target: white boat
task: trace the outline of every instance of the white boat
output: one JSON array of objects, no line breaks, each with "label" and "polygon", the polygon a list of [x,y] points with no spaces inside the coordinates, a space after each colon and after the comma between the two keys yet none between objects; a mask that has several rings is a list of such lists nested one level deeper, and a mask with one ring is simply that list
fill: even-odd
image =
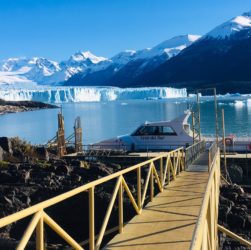
[{"label": "white boat", "polygon": [[[193,133],[188,122],[188,119],[191,113],[188,109],[184,114],[177,118],[171,121],[146,122],[138,127],[133,133],[121,136],[106,140],[90,145],[89,149],[94,150],[111,150],[134,151],[156,151],[171,150],[179,147],[183,147],[185,148],[193,144]],[[227,152],[251,152],[251,138],[247,137],[240,137],[238,138],[233,135],[230,135],[225,138]],[[215,136],[209,137],[205,137],[201,137],[206,141],[207,149],[215,140]],[[220,146],[222,146],[222,138],[219,138]]]},{"label": "white boat", "polygon": [[190,128],[190,124],[188,123],[188,119],[190,115],[190,111],[186,111],[183,115],[171,121],[146,122],[137,128],[133,133],[102,141],[91,146],[91,149],[102,149],[119,150],[119,149],[127,151],[140,151],[163,150],[168,150],[177,148],[182,146],[186,147],[193,144],[193,134]]}]

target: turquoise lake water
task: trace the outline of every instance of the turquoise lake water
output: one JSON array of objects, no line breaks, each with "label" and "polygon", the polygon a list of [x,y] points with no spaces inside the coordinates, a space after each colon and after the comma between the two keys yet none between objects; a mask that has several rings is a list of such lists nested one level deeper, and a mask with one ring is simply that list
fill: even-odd
[{"label": "turquoise lake water", "polygon": [[[62,105],[65,121],[66,135],[70,135],[73,131],[74,120],[77,116],[81,117],[83,132],[83,143],[87,144],[120,135],[129,133],[136,129],[137,126],[146,121],[170,120],[182,114],[187,108],[187,101],[179,99],[171,100],[145,100],[117,101],[102,103],[103,102],[81,103],[70,103]],[[18,136],[32,143],[40,144],[45,143],[50,139],[55,136],[57,127],[57,114],[60,109],[50,109],[46,110],[42,110],[4,115],[0,116],[0,136],[6,136],[11,137]],[[218,101],[219,113],[223,107],[225,111],[226,134],[233,133],[240,136],[251,136],[251,102],[247,99],[250,97],[235,97],[233,98],[223,98]],[[201,121],[202,133],[207,134],[215,134],[214,105],[213,100],[202,100],[201,107]]]}]

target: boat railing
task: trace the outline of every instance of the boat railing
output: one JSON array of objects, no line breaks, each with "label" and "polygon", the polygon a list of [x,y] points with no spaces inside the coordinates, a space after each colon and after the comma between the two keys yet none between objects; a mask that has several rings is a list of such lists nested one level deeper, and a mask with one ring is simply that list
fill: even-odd
[{"label": "boat railing", "polygon": [[185,149],[185,168],[186,168],[196,160],[201,154],[202,153],[206,150],[206,141],[202,140],[203,141],[199,141],[190,146]]},{"label": "boat railing", "polygon": [[148,156],[148,153],[153,152],[168,152],[184,146],[184,144],[180,145],[174,144],[173,145],[169,144],[158,145],[150,144],[139,146],[133,149],[129,150],[127,146],[123,144],[90,144],[86,145],[82,145],[82,150],[80,153],[86,156],[101,156],[120,155],[124,155],[129,153],[140,152],[147,152],[147,158],[150,154]]},{"label": "boat railing", "polygon": [[[16,249],[24,249],[27,245],[34,231],[36,232],[35,236],[36,242],[36,249],[40,250],[45,248],[45,224],[51,228],[55,232],[63,239],[74,249],[82,250],[85,242],[91,250],[100,249],[104,235],[108,233],[117,231],[122,234],[124,224],[123,208],[124,198],[126,193],[136,213],[140,215],[145,205],[148,200],[152,201],[156,193],[153,188],[158,189],[159,193],[163,191],[165,186],[171,181],[176,179],[177,175],[184,170],[184,148],[179,148],[175,150],[161,154],[156,157],[114,173],[81,186],[65,193],[61,194],[32,206],[0,219],[0,228],[4,227],[11,224],[28,217],[33,216],[23,235],[19,241]],[[88,194],[88,204],[85,205],[89,208],[87,213],[89,224],[86,229],[89,233],[89,238],[87,241],[80,243],[75,240],[52,217],[50,208],[55,205],[83,193]],[[97,213],[95,213],[95,194],[95,188],[100,185],[105,185],[108,181],[113,181],[114,185],[113,192],[106,210],[105,215],[100,227],[95,227],[95,217],[97,220]],[[111,215],[113,208],[118,205],[118,227],[107,229],[109,219]],[[131,183],[128,183],[128,175],[135,175],[135,194],[130,189]],[[74,211],[69,211],[68,216],[74,215]],[[64,217],[62,217],[61,223],[64,223]],[[85,226],[79,228],[80,232]],[[118,203],[114,203],[117,199]],[[142,184],[142,177],[144,181]]]}]

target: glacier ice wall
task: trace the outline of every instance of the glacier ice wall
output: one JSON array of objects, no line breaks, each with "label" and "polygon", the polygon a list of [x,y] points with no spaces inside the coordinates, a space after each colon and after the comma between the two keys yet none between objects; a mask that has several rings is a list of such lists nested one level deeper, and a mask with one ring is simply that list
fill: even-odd
[{"label": "glacier ice wall", "polygon": [[115,87],[62,87],[40,86],[28,88],[1,86],[0,89],[0,99],[16,101],[27,100],[39,101],[51,103],[79,102],[91,102],[112,101],[119,100],[142,99],[167,99],[172,98],[187,97],[187,92],[185,88],[179,89],[164,87],[135,88],[127,88],[123,89]]}]

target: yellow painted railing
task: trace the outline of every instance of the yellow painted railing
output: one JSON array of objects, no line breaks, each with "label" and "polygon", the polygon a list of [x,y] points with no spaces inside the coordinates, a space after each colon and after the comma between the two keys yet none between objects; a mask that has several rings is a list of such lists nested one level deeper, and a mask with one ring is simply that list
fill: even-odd
[{"label": "yellow painted railing", "polygon": [[211,160],[209,168],[210,173],[208,182],[199,216],[193,236],[193,238],[190,246],[190,250],[214,250],[218,249],[218,230],[239,242],[247,247],[251,248],[251,242],[248,241],[227,229],[219,225],[218,224],[218,207],[219,203],[220,181],[221,174],[220,169],[220,149],[217,147],[215,150],[216,144],[210,148],[209,156],[210,155],[209,159]]},{"label": "yellow painted railing", "polygon": [[185,149],[185,169],[197,159],[206,149],[206,142],[203,140],[195,143]]},{"label": "yellow painted railing", "polygon": [[218,212],[220,181],[220,152],[218,148],[214,157],[211,164],[209,177],[204,197],[202,205],[199,216],[193,236],[193,238],[190,246],[190,250],[199,250],[203,249],[212,250],[218,249],[218,239],[217,235],[218,227]]},{"label": "yellow painted railing", "polygon": [[217,152],[218,148],[218,146],[216,142],[213,142],[208,150],[208,170],[210,173],[210,169],[212,166],[212,162]]},{"label": "yellow painted railing", "polygon": [[[18,245],[17,249],[20,250],[25,248],[33,232],[36,230],[36,249],[43,250],[45,245],[44,232],[44,222],[70,245],[75,249],[83,249],[83,244],[78,243],[44,211],[46,209],[67,199],[83,192],[88,192],[89,196],[89,249],[99,249],[101,245],[103,237],[109,230],[106,229],[115,201],[118,195],[119,220],[118,225],[119,233],[122,233],[124,224],[123,219],[123,197],[125,192],[127,194],[137,214],[141,214],[142,209],[145,203],[147,191],[150,185],[150,200],[152,200],[154,196],[154,184],[155,182],[160,192],[162,192],[165,185],[166,185],[171,181],[170,176],[174,181],[179,173],[184,170],[184,151],[183,147],[167,153],[164,153],[154,158],[112,174],[79,187],[50,199],[0,219],[0,228],[22,219],[33,214],[31,221],[23,235]],[[97,235],[95,233],[95,204],[94,200],[95,192],[95,187],[111,180],[116,180],[116,182],[110,202],[107,209],[106,214],[101,227]],[[137,199],[135,199],[131,192],[125,179],[126,173],[135,173],[137,176]],[[148,168],[146,179],[143,187],[141,183],[141,172],[142,168]]]},{"label": "yellow painted railing", "polygon": [[251,249],[251,242],[241,237],[227,229],[220,225],[218,225],[218,230],[223,233],[230,237],[230,238],[234,239],[239,242],[243,245],[246,246],[250,249]]}]

